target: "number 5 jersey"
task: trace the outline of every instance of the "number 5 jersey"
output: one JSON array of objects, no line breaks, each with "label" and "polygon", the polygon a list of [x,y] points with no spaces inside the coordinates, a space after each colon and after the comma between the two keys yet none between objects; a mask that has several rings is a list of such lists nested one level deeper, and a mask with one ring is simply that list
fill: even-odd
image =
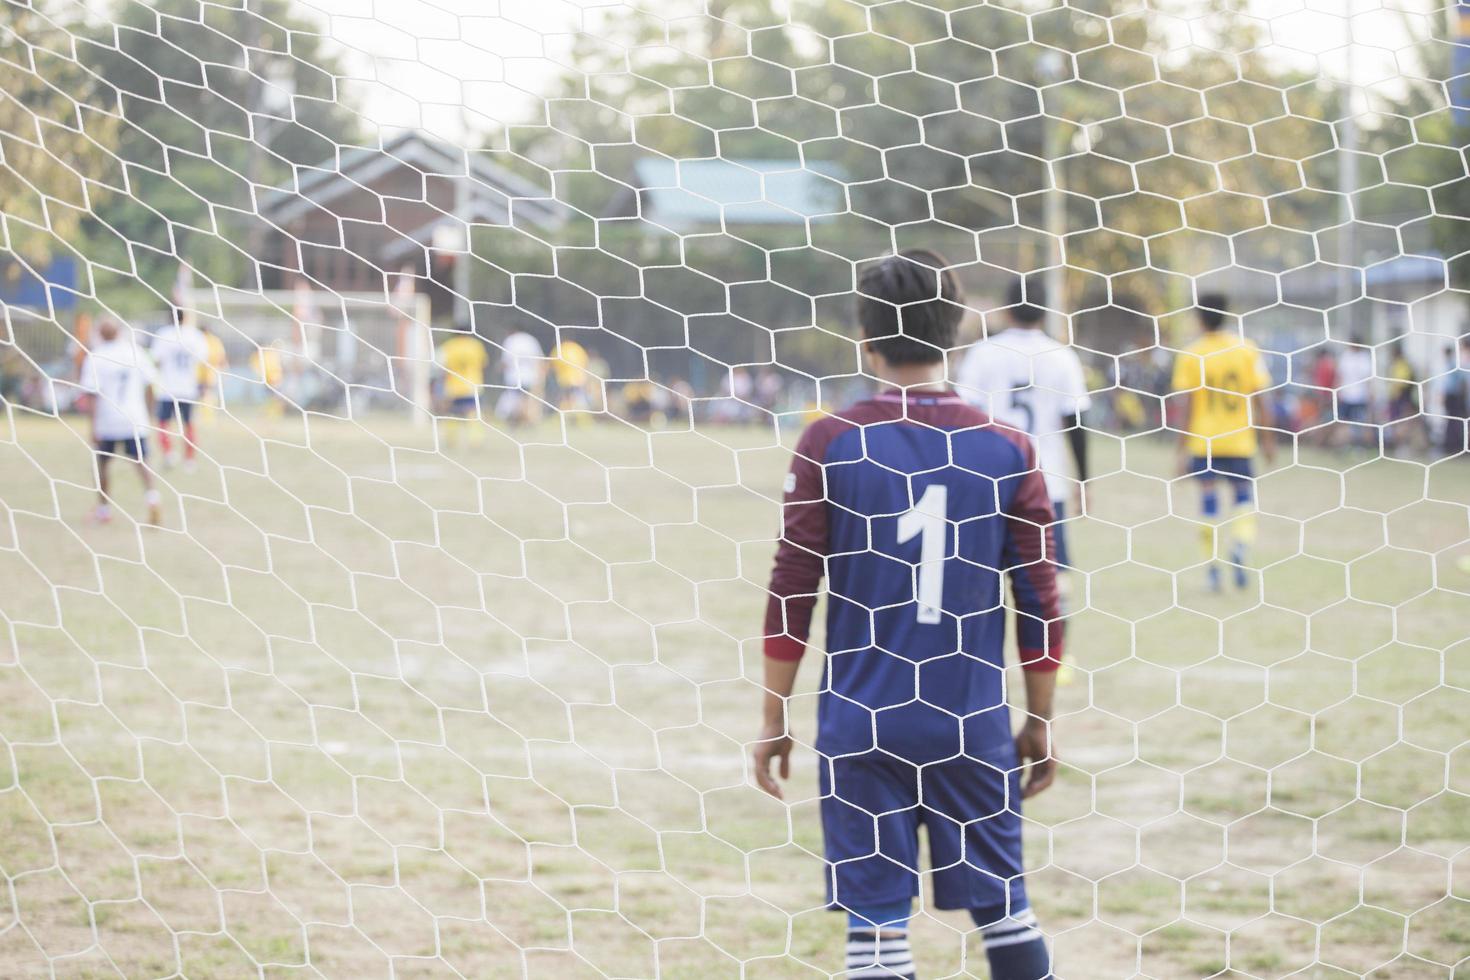
[{"label": "number 5 jersey", "polygon": [[1091,405],[1083,370],[1076,351],[1037,328],[1013,327],[972,346],[962,363],[956,378],[957,392],[994,419],[1030,434],[1036,441],[1040,462],[1052,501],[1067,501],[1072,483],[1065,442],[1066,420],[1085,411]]}]

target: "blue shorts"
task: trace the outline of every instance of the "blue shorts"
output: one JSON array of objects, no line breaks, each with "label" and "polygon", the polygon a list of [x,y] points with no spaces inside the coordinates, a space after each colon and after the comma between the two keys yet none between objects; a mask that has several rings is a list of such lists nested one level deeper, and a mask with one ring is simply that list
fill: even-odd
[{"label": "blue shorts", "polygon": [[110,456],[118,456],[143,462],[147,457],[147,441],[139,436],[128,439],[97,439],[95,446],[97,453]]},{"label": "blue shorts", "polygon": [[474,395],[456,397],[451,400],[449,406],[451,414],[455,416],[464,417],[475,415],[477,411],[477,401]]},{"label": "blue shorts", "polygon": [[920,767],[880,752],[821,760],[821,814],[827,863],[828,907],[837,910],[863,909],[906,902],[919,893],[919,827],[926,828],[934,905],[940,909],[1027,908],[1022,869],[1020,775],[1013,744],[1007,743],[977,759],[970,756]]},{"label": "blue shorts", "polygon": [[1189,475],[1204,480],[1211,480],[1221,476],[1231,483],[1237,494],[1242,499],[1248,498],[1253,488],[1253,461],[1251,457],[1212,456],[1208,458],[1199,456],[1191,457]]},{"label": "blue shorts", "polygon": [[193,402],[185,400],[167,399],[161,399],[157,405],[157,417],[159,422],[166,424],[172,421],[176,413],[179,417],[183,425],[191,425],[192,417]]}]

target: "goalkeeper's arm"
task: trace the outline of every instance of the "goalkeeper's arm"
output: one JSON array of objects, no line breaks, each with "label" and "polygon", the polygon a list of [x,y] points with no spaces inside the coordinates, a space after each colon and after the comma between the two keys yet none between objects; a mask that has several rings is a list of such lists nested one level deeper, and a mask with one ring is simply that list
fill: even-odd
[{"label": "goalkeeper's arm", "polygon": [[771,576],[764,631],[764,687],[761,733],[754,751],[755,778],[762,789],[780,799],[782,793],[771,771],[772,761],[778,761],[780,778],[789,777],[790,739],[786,707],[807,642],[812,614],[823,577],[828,540],[827,509],[823,476],[819,461],[822,450],[819,437],[809,428],[798,445],[785,488],[782,535]]}]

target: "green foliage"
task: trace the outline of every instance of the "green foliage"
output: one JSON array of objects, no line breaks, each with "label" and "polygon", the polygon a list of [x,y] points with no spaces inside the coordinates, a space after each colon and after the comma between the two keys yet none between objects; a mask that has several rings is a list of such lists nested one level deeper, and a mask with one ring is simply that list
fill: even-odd
[{"label": "green foliage", "polygon": [[[1465,246],[1470,197],[1462,132],[1455,131],[1437,81],[1449,72],[1447,46],[1429,38],[1415,53],[1423,69],[1372,95],[1372,117],[1361,112],[1356,192],[1341,195],[1345,102],[1341,89],[1261,56],[1262,25],[1226,5],[1195,23],[1192,48],[1165,34],[1169,11],[1115,0],[1049,6],[1012,0],[955,8],[909,0],[872,7],[844,0],[718,0],[702,16],[667,20],[630,7],[608,8],[575,41],[568,68],[549,82],[539,124],[509,127],[490,140],[494,156],[548,188],[575,210],[555,243],[496,233],[476,235],[482,297],[509,303],[519,276],[569,275],[584,291],[612,276],[620,290],[641,271],[688,262],[704,279],[767,295],[766,305],[746,299],[746,314],[769,328],[842,327],[842,308],[821,298],[847,287],[821,277],[906,244],[937,244],[981,282],[1064,261],[1070,307],[1118,302],[1159,314],[1187,300],[1188,279],[1232,262],[1275,273],[1332,252],[1348,209],[1358,217],[1358,241],[1397,231],[1407,251],[1437,250],[1453,259],[1457,285],[1470,278]],[[336,56],[290,0],[112,0],[93,21],[60,18],[58,3],[0,0],[0,202],[12,248],[42,256],[58,241],[137,286],[108,303],[120,309],[161,303],[180,256],[220,282],[250,284],[263,240],[259,196],[299,165],[325,159],[357,136],[357,114],[343,99]],[[651,154],[674,158],[779,158],[842,168],[848,188],[843,213],[792,226],[718,229],[689,249],[673,233],[636,220],[618,228],[598,220],[630,183],[636,161]],[[1065,235],[1059,247],[1048,233],[1048,199],[1060,189]],[[610,252],[620,261],[587,273],[587,250]],[[733,316],[730,298],[698,301]]]},{"label": "green foliage", "polygon": [[117,130],[111,91],[78,63],[73,42],[78,23],[74,15],[62,16],[60,5],[0,0],[0,223],[0,246],[35,264],[44,264],[57,246],[74,240],[87,209],[105,201],[119,185],[119,171],[110,152]]},{"label": "green foliage", "polygon": [[[1157,18],[1116,0],[1038,11],[1035,4],[989,3],[943,15],[931,5],[906,2],[877,6],[797,0],[784,20],[768,0],[730,0],[710,19],[660,22],[641,14],[611,15],[577,40],[570,69],[554,82],[549,127],[517,129],[512,143],[536,159],[575,159],[567,184],[588,212],[611,184],[629,182],[638,157],[661,154],[675,159],[769,157],[839,165],[848,180],[848,213],[815,219],[807,228],[740,228],[702,243],[700,267],[727,283],[772,268],[763,285],[770,304],[754,316],[767,327],[842,327],[845,311],[809,300],[849,288],[850,264],[912,244],[939,244],[953,260],[1022,271],[1066,261],[1070,305],[1098,305],[1125,283],[1132,307],[1161,313],[1187,301],[1188,282],[1164,272],[1202,273],[1231,261],[1231,242],[1246,240],[1253,263],[1271,269],[1298,263],[1301,235],[1329,228],[1340,221],[1335,179],[1309,193],[1302,169],[1336,153],[1332,127],[1337,95],[1252,54],[1263,39],[1255,21],[1223,9],[1202,25],[1212,45],[1172,52]],[[1047,233],[1046,198],[1061,188],[1066,233],[1060,254]],[[1376,198],[1380,207],[1402,207],[1407,196]],[[976,267],[976,276],[992,287],[999,273]]]},{"label": "green foliage", "polygon": [[122,116],[114,142],[118,166],[129,192],[104,201],[88,224],[88,257],[112,268],[137,269],[137,278],[156,295],[136,294],[135,303],[156,308],[174,275],[180,256],[219,282],[248,283],[255,279],[252,256],[259,256],[264,226],[255,216],[260,195],[289,175],[291,164],[312,164],[331,157],[340,144],[352,142],[357,134],[355,111],[340,99],[337,64],[310,23],[296,15],[289,0],[256,0],[230,7],[193,0],[115,0],[106,19],[78,37],[78,61],[110,87]]}]

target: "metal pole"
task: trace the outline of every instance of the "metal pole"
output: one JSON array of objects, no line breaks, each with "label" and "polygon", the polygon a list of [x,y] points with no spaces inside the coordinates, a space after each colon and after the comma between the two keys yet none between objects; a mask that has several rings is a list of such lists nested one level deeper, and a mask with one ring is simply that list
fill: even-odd
[{"label": "metal pole", "polygon": [[432,408],[430,375],[435,354],[430,323],[431,315],[431,302],[428,295],[415,295],[413,314],[413,339],[411,347],[411,365],[413,373],[411,396],[414,408],[412,414],[414,428],[426,428],[429,424]]},{"label": "metal pole", "polygon": [[[1340,220],[1342,226],[1342,253],[1340,260],[1343,267],[1339,279],[1339,304],[1346,304],[1352,301],[1356,293],[1355,284],[1362,270],[1358,251],[1352,195],[1358,187],[1358,161],[1356,156],[1359,138],[1356,116],[1357,104],[1354,74],[1354,48],[1351,26],[1351,20],[1356,0],[1344,0],[1346,11],[1344,18],[1346,36],[1344,85],[1342,99],[1343,120],[1340,128],[1339,165]],[[1356,307],[1346,307],[1339,313],[1350,337],[1356,330]]]},{"label": "metal pole", "polygon": [[[1048,240],[1045,285],[1047,296],[1047,333],[1067,344],[1072,341],[1068,318],[1063,312],[1065,287],[1064,240],[1066,232],[1061,158],[1065,148],[1065,135],[1063,127],[1046,113],[1042,103],[1043,149],[1049,180],[1043,203],[1043,222]],[[1041,79],[1048,84],[1058,81],[1063,77],[1065,66],[1061,52],[1050,50],[1044,52],[1039,60]]]},{"label": "metal pole", "polygon": [[[288,120],[295,119],[294,104],[295,80],[288,62],[281,58],[262,58],[259,77],[254,80],[249,116],[250,142],[245,163],[245,177],[250,185],[256,208],[248,227],[246,239],[247,256],[256,264],[257,289],[264,291],[263,271],[260,266],[267,230],[260,203],[268,189],[262,183],[265,160],[271,141],[290,123],[268,119],[267,113],[277,109]],[[256,47],[264,51],[267,39],[266,30],[263,23],[256,37]],[[248,72],[250,68],[249,54],[247,50],[242,67]]]},{"label": "metal pole", "polygon": [[471,308],[469,298],[469,279],[472,242],[469,211],[470,191],[470,159],[467,152],[464,156],[465,174],[455,182],[454,214],[462,232],[462,251],[455,256],[453,278],[454,305],[453,309],[454,325],[471,325]]},{"label": "metal pole", "polygon": [[1044,202],[1044,223],[1049,241],[1048,267],[1045,274],[1045,284],[1047,295],[1047,331],[1053,337],[1065,343],[1071,343],[1070,317],[1063,312],[1065,287],[1064,238],[1066,233],[1061,156],[1064,135],[1060,126],[1048,118],[1046,125],[1046,152],[1051,180]]}]

